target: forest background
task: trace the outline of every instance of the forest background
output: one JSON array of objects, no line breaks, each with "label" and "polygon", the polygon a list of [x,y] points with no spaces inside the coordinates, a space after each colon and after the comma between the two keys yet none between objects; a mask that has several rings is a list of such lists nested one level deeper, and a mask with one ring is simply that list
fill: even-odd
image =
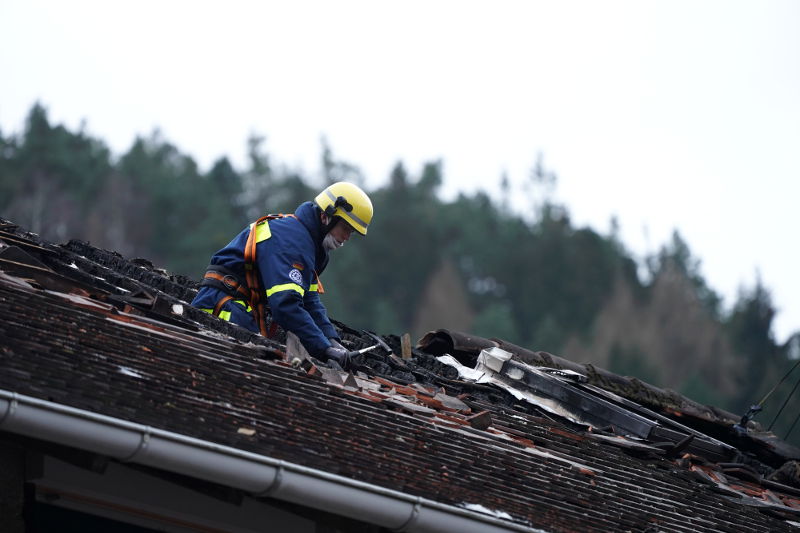
[{"label": "forest background", "polygon": [[[391,335],[410,331],[415,339],[430,329],[446,328],[504,339],[533,350],[542,350],[679,391],[692,399],[740,414],[763,397],[800,358],[800,331],[781,344],[776,342],[772,323],[776,312],[769,288],[758,278],[743,288],[729,310],[700,273],[700,262],[677,232],[658,252],[638,262],[620,240],[615,221],[607,235],[572,225],[568,207],[552,201],[557,178],[540,156],[532,167],[526,188],[528,212],[512,213],[507,179],[485,177],[501,193],[492,197],[482,191],[445,202],[436,194],[444,179],[441,160],[410,170],[398,161],[383,187],[368,190],[377,213],[367,238],[356,238],[334,256],[322,279],[327,291],[324,300],[331,316],[354,327]],[[173,273],[199,279],[211,255],[250,222],[265,213],[290,212],[331,182],[346,180],[366,186],[357,164],[338,160],[324,140],[321,147],[323,176],[311,177],[275,161],[266,150],[263,136],[248,139],[248,164],[236,169],[228,158],[220,158],[207,171],[157,132],[138,138],[125,154],[114,155],[103,140],[50,122],[45,108],[38,104],[31,109],[22,132],[0,134],[0,216],[55,242],[78,238],[130,258],[143,257]],[[800,409],[798,371],[777,388],[757,420],[798,445],[800,430],[795,431]]]}]

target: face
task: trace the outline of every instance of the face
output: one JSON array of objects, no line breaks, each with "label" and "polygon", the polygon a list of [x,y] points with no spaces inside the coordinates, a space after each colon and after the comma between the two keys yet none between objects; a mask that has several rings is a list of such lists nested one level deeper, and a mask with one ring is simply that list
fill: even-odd
[{"label": "face", "polygon": [[[325,241],[323,245],[328,251],[332,251],[342,246],[351,236],[354,230],[352,226],[344,220],[340,218],[336,224],[326,236]],[[328,224],[330,219],[323,212],[320,219],[324,225]]]},{"label": "face", "polygon": [[334,239],[338,242],[343,244],[345,242],[351,237],[353,230],[352,226],[349,223],[342,219],[339,219],[336,225],[332,229],[330,233]]}]

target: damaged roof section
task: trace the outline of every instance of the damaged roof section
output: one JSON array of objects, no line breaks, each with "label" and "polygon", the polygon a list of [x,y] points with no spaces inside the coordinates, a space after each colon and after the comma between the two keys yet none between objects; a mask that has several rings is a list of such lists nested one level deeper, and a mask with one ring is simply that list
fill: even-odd
[{"label": "damaged roof section", "polygon": [[81,295],[111,304],[120,311],[162,322],[172,323],[196,331],[203,329],[215,331],[240,341],[278,348],[277,344],[246,330],[209,316],[189,305],[197,291],[197,283],[182,276],[172,276],[156,269],[146,260],[126,260],[117,253],[99,249],[81,241],[73,240],[63,245],[54,245],[41,240],[37,235],[23,231],[17,226],[0,218],[0,269],[27,281],[37,287],[69,294]]},{"label": "damaged roof section", "polygon": [[493,514],[515,526],[561,531],[669,530],[674,531],[790,531],[800,520],[800,485],[797,449],[762,433],[755,423],[743,437],[731,429],[739,418],[642,382],[542,352],[534,352],[503,341],[443,330],[427,334],[405,359],[401,337],[355,330],[335,321],[344,345],[352,349],[378,346],[354,358],[354,370],[346,374],[314,360],[296,361],[288,357],[285,336],[274,342],[190,307],[197,286],[194,281],[160,272],[145,261],[133,261],[75,240],[57,247],[8,223],[0,223],[0,335],[0,388],[306,466],[446,504]]},{"label": "damaged roof section", "polygon": [[491,383],[506,390],[515,397],[577,424],[595,428],[607,428],[609,432],[649,441],[670,442],[673,446],[667,450],[674,455],[683,450],[701,454],[715,461],[733,461],[739,454],[735,448],[601,389],[587,384],[587,377],[570,370],[557,370],[547,367],[535,367],[513,360],[511,353],[498,348],[490,348],[480,351],[475,369],[465,368],[453,358],[443,359],[458,369],[461,376],[479,383]]},{"label": "damaged roof section", "polygon": [[[632,377],[621,376],[589,364],[581,364],[541,351],[534,352],[499,339],[487,339],[446,330],[439,330],[427,334],[420,340],[418,348],[436,356],[451,355],[463,366],[473,367],[477,364],[481,352],[486,349],[498,348],[511,354],[513,359],[509,364],[509,369],[522,363],[551,375],[559,371],[582,376],[572,388],[589,392],[602,397],[632,412],[639,412],[652,419],[660,418],[667,424],[677,424],[741,451],[746,458],[753,458],[764,464],[765,469],[779,468],[787,461],[800,460],[800,450],[777,438],[774,434],[767,432],[756,422],[750,421],[744,436],[733,427],[740,422],[740,417],[716,407],[703,405],[673,391],[659,388]],[[608,426],[614,431],[621,429],[608,422]],[[627,433],[640,438],[634,430]]]}]

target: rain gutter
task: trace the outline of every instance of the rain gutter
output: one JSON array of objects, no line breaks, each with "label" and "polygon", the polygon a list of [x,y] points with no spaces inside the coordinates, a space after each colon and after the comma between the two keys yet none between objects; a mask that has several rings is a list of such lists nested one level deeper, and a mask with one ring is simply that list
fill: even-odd
[{"label": "rain gutter", "polygon": [[412,533],[465,532],[500,533],[513,532],[544,533],[540,530],[482,513],[471,511],[289,462],[67,406],[0,389],[0,430],[49,441],[103,455],[125,462],[135,463],[185,475],[239,489],[258,497],[270,497],[378,525],[392,530]]}]

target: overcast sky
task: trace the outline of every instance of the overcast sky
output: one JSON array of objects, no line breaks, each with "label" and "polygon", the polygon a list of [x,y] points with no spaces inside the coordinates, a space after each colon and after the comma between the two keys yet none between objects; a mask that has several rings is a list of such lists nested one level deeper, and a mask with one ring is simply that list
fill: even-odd
[{"label": "overcast sky", "polygon": [[493,195],[504,171],[519,194],[539,151],[558,178],[556,199],[567,204],[574,222],[608,234],[611,216],[618,216],[623,241],[638,258],[657,250],[677,228],[702,262],[702,273],[730,307],[742,283],[752,287],[758,271],[780,310],[775,323],[779,342],[800,329],[800,251],[798,247],[800,184],[800,1],[469,2],[234,2],[112,2],[0,0],[0,129],[5,135],[21,131],[26,113],[37,99],[48,108],[51,119],[76,129],[84,119],[88,133],[104,139],[118,156],[129,148],[135,136],[161,129],[165,137],[198,161],[204,169],[223,154],[244,165],[245,140],[252,131],[266,135],[268,152],[277,160],[313,175],[319,172],[320,136],[325,135],[337,156],[361,167],[371,187],[385,184],[391,168],[399,158],[416,174],[425,160],[443,159],[445,175],[444,198],[482,188]]}]

